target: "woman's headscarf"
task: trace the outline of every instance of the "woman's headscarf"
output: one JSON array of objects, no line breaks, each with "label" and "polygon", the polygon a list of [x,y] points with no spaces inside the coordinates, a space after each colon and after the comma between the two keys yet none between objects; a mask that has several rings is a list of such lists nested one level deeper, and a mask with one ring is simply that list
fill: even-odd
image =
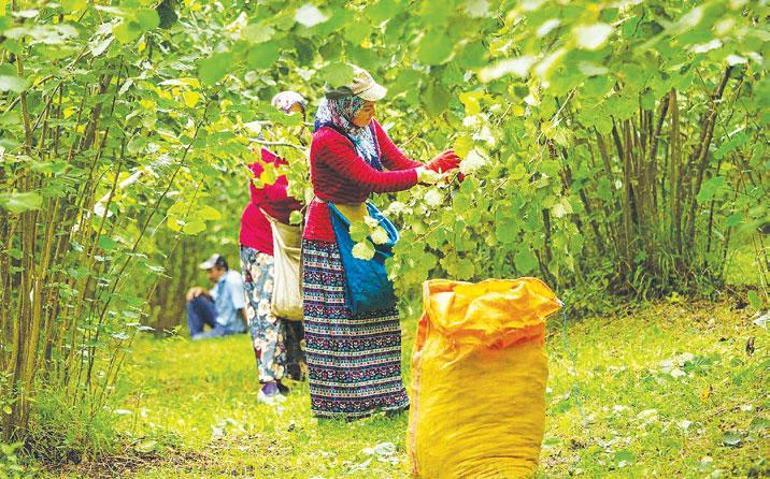
[{"label": "woman's headscarf", "polygon": [[371,126],[359,127],[353,124],[352,120],[361,108],[365,105],[365,101],[356,95],[346,95],[336,98],[324,98],[321,102],[315,116],[314,127],[314,132],[325,126],[329,126],[347,135],[353,142],[358,154],[371,165],[379,170],[383,169],[373,134]]},{"label": "woman's headscarf", "polygon": [[289,113],[293,105],[299,104],[303,111],[305,110],[306,104],[304,97],[295,91],[286,90],[288,91],[283,91],[274,96],[271,103],[274,107],[281,110],[285,113]]}]

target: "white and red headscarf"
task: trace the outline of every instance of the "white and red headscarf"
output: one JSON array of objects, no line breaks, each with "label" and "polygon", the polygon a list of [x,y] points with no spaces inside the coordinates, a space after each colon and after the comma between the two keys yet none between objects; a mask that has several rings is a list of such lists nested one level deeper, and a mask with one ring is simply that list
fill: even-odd
[{"label": "white and red headscarf", "polygon": [[304,111],[306,107],[307,103],[303,96],[294,91],[282,91],[273,97],[271,102],[272,106],[286,113],[289,113],[291,109],[295,104],[299,104]]}]

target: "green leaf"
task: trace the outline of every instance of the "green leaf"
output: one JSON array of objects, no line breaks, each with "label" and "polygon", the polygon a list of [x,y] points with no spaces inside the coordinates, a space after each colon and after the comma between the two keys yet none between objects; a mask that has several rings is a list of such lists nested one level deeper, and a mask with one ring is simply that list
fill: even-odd
[{"label": "green leaf", "polygon": [[99,238],[98,243],[101,248],[107,251],[114,249],[118,243],[114,239],[110,237],[102,234]]},{"label": "green leaf", "polygon": [[623,466],[631,464],[635,461],[635,455],[631,451],[625,450],[621,450],[616,452],[614,457],[616,464],[617,462],[620,466],[621,462]]},{"label": "green leaf", "polygon": [[447,61],[451,56],[453,49],[453,45],[444,31],[439,31],[430,31],[422,37],[419,44],[418,53],[418,59],[423,63],[429,65],[438,65]]},{"label": "green leaf", "polygon": [[210,206],[206,205],[201,208],[198,212],[197,215],[200,219],[210,221],[215,221],[220,220],[222,216],[220,212],[214,208]]},{"label": "green leaf", "polygon": [[186,91],[182,93],[183,103],[190,108],[194,108],[200,100],[201,96],[200,94],[194,91]]},{"label": "green leaf", "polygon": [[323,69],[321,71],[322,78],[330,85],[335,88],[348,84],[353,80],[354,72],[352,66],[346,63],[337,62],[328,65]]},{"label": "green leaf", "polygon": [[467,134],[465,134],[457,137],[452,145],[455,152],[460,158],[465,158],[470,152],[473,147],[473,140],[471,136]]},{"label": "green leaf", "polygon": [[612,129],[612,122],[609,116],[600,115],[602,116],[597,116],[596,120],[594,124],[598,132],[604,134],[608,134]]},{"label": "green leaf", "polygon": [[278,173],[275,167],[271,164],[266,164],[264,168],[259,177],[259,181],[264,185],[273,185],[277,181],[278,177]]},{"label": "green leaf", "polygon": [[207,85],[213,85],[223,78],[228,72],[232,62],[232,54],[224,52],[226,53],[214,53],[211,57],[201,60],[198,67],[198,77],[200,78],[201,82]]},{"label": "green leaf", "polygon": [[485,58],[487,51],[482,41],[475,41],[465,45],[457,56],[456,60],[461,67],[468,69],[473,69],[485,66],[488,62],[486,58]]},{"label": "green leaf", "polygon": [[168,228],[172,231],[177,232],[181,231],[181,227],[182,227],[181,223],[176,217],[172,216],[168,216],[167,219],[166,224]]},{"label": "green leaf", "polygon": [[714,157],[717,159],[721,159],[725,158],[728,154],[737,148],[743,145],[750,137],[744,132],[740,132],[734,136],[728,141],[724,142],[714,153]]},{"label": "green leaf", "polygon": [[354,245],[352,249],[352,253],[355,258],[363,260],[370,260],[374,258],[375,252],[374,246],[368,241],[362,241]]},{"label": "green leaf", "polygon": [[608,178],[602,177],[597,180],[597,196],[601,199],[606,202],[612,200],[613,196],[612,187]]},{"label": "green leaf", "polygon": [[186,201],[179,201],[170,206],[167,212],[167,215],[172,216],[184,216],[188,212],[190,208],[190,204]]},{"label": "green leaf", "polygon": [[456,275],[458,280],[468,280],[472,278],[475,272],[475,265],[473,261],[469,258],[465,258],[457,264],[457,270]]},{"label": "green leaf", "polygon": [[346,52],[348,55],[351,62],[371,71],[377,71],[383,64],[383,58],[375,49],[369,48],[364,48],[358,45],[351,45],[346,48]]},{"label": "green leaf", "polygon": [[437,116],[443,112],[448,106],[450,98],[450,94],[442,87],[435,83],[430,83],[425,92],[424,98],[426,111],[431,115]]},{"label": "green leaf", "polygon": [[302,223],[303,219],[303,214],[299,211],[292,211],[289,218],[290,224],[294,225],[298,225]]},{"label": "green leaf", "polygon": [[71,13],[72,12],[79,11],[84,9],[88,6],[88,2],[85,0],[63,0],[61,3],[64,10]]},{"label": "green leaf", "polygon": [[397,3],[393,0],[380,0],[379,2],[366,6],[365,13],[374,23],[381,23],[393,17],[395,12],[398,8]]},{"label": "green leaf", "polygon": [[727,217],[726,221],[725,222],[726,226],[730,227],[734,227],[739,225],[743,223],[743,214],[739,212],[736,212]]},{"label": "green leaf", "polygon": [[536,270],[539,264],[537,258],[527,246],[522,245],[514,258],[514,263],[519,274],[528,274]]},{"label": "green leaf", "polygon": [[146,31],[152,30],[156,28],[160,25],[160,18],[157,12],[153,9],[142,9],[137,12],[136,15],[137,20],[143,29]]},{"label": "green leaf", "polygon": [[123,44],[129,43],[137,39],[142,33],[141,25],[137,22],[126,19],[123,19],[120,23],[113,28],[113,35]]},{"label": "green leaf", "polygon": [[465,92],[460,94],[458,98],[465,107],[466,116],[470,116],[475,115],[481,112],[481,107],[480,102],[484,95],[484,93],[479,91],[472,92]]},{"label": "green leaf", "polygon": [[273,41],[261,44],[257,47],[251,48],[247,56],[246,61],[249,67],[256,69],[266,69],[272,67],[280,55],[280,49],[278,44]]},{"label": "green leaf", "polygon": [[726,181],[723,176],[717,176],[709,179],[702,184],[701,188],[696,197],[699,203],[707,202],[719,194],[724,189]]},{"label": "green leaf", "polygon": [[761,310],[763,307],[763,302],[756,290],[750,290],[747,294],[747,298],[752,307],[756,310]]},{"label": "green leaf", "polygon": [[24,91],[27,87],[27,83],[25,79],[19,77],[14,75],[0,74],[0,91],[11,91],[16,93],[20,93]]},{"label": "green leaf", "polygon": [[648,110],[652,110],[655,105],[655,97],[652,91],[648,90],[643,95],[640,102],[643,109]]},{"label": "green leaf", "polygon": [[411,69],[401,71],[393,82],[389,86],[389,92],[394,95],[407,91],[413,91],[416,86],[420,84],[421,76],[419,72]]},{"label": "green leaf", "polygon": [[369,236],[370,232],[368,225],[361,221],[357,221],[351,223],[349,230],[352,240],[356,242],[361,242],[365,240]]},{"label": "green leaf", "polygon": [[551,208],[551,214],[556,218],[562,218],[568,214],[572,214],[573,210],[571,205],[569,201],[565,196]]},{"label": "green leaf", "polygon": [[275,33],[274,27],[261,23],[247,25],[242,32],[242,38],[252,44],[257,44],[264,43],[272,39]]},{"label": "green leaf", "polygon": [[201,221],[192,221],[186,224],[181,228],[183,233],[191,235],[195,235],[206,230],[206,226],[205,222]]},{"label": "green leaf", "polygon": [[368,37],[372,29],[370,24],[363,19],[358,19],[358,20],[349,25],[345,26],[343,33],[344,38],[351,43],[355,45],[359,44]]},{"label": "green leaf", "polygon": [[452,12],[452,8],[447,8],[447,4],[443,2],[433,2],[427,1],[425,2],[417,2],[412,8],[419,7],[418,14],[421,18],[422,22],[430,27],[436,28],[442,30],[447,30],[447,25],[449,17]]},{"label": "green leaf", "polygon": [[37,192],[24,192],[22,193],[12,193],[0,194],[0,206],[12,213],[17,214],[32,210],[37,210],[41,208],[43,199]]}]

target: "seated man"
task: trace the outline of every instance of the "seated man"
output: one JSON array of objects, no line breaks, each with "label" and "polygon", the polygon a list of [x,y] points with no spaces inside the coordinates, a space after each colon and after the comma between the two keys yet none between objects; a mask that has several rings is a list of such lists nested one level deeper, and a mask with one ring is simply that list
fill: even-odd
[{"label": "seated man", "polygon": [[[187,296],[188,327],[193,340],[210,338],[246,332],[247,318],[244,287],[240,274],[229,269],[225,258],[216,253],[198,266],[202,269],[207,270],[208,278],[215,286],[210,291],[200,287],[193,287],[188,291]],[[204,325],[208,325],[211,329],[204,332]]]}]

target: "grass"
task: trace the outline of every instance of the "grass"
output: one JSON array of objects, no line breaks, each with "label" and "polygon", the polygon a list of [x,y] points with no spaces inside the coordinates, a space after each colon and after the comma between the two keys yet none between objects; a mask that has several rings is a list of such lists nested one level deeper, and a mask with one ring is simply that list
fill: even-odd
[{"label": "grass", "polygon": [[[733,311],[728,304],[667,303],[649,306],[623,317],[593,317],[569,326],[565,336],[560,317],[551,320],[549,339],[550,369],[547,423],[539,477],[770,477],[770,419],[770,332],[754,324],[749,310]],[[128,439],[124,453],[98,461],[45,472],[44,477],[208,478],[229,477],[334,478],[408,478],[404,442],[407,417],[375,417],[352,423],[320,421],[310,418],[307,385],[297,385],[287,401],[279,408],[257,405],[254,359],[246,336],[194,343],[183,338],[141,339],[136,345],[119,388],[119,400],[114,409],[118,429]],[[415,324],[413,320],[405,322],[405,359],[411,346]],[[370,450],[384,443],[395,444],[395,453],[383,449],[379,454]],[[745,344],[753,336],[754,352],[749,356]]]},{"label": "grass", "polygon": [[742,286],[758,287],[762,284],[762,272],[767,270],[770,265],[762,266],[761,262],[763,262],[765,257],[762,251],[768,251],[763,243],[751,244],[753,243],[747,243],[731,250],[725,269],[726,273],[725,280],[729,285]]}]

